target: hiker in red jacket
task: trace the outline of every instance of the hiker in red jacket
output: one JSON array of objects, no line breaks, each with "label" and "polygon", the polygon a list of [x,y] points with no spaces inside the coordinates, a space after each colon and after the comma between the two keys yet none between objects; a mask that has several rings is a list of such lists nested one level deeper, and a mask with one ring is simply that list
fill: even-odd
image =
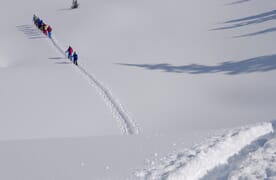
[{"label": "hiker in red jacket", "polygon": [[66,49],[68,50],[64,52],[67,53],[68,53],[68,59],[72,60],[72,56],[73,50],[71,46],[68,47],[70,48]]},{"label": "hiker in red jacket", "polygon": [[52,30],[51,26],[49,24],[47,28],[48,36],[50,38],[51,38]]}]

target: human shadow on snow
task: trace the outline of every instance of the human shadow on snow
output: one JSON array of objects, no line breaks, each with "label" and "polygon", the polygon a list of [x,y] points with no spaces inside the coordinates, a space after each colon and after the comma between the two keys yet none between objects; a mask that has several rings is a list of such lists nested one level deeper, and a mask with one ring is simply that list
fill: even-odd
[{"label": "human shadow on snow", "polygon": [[[210,29],[214,31],[219,30],[233,29],[236,28],[247,26],[247,25],[258,24],[274,20],[276,20],[276,10],[272,10],[267,12],[255,15],[242,18],[230,20],[223,23],[224,24],[231,24],[233,25],[230,25],[222,27],[212,29]],[[232,24],[233,22],[234,24]]]},{"label": "human shadow on snow", "polygon": [[[65,61],[64,61],[65,60],[68,58],[62,57],[51,57],[47,59],[55,61],[55,64],[61,65],[70,64],[73,62]],[[58,60],[63,60],[61,61],[56,61]]]},{"label": "human shadow on snow", "polygon": [[55,62],[55,64],[63,65],[68,64],[73,64],[71,62],[67,62],[63,61],[64,62]]},{"label": "human shadow on snow", "polygon": [[40,30],[39,30],[33,25],[18,25],[20,26],[16,26],[17,30],[24,33],[27,37],[29,39],[38,39],[45,38],[47,37],[43,35]]},{"label": "human shadow on snow", "polygon": [[249,59],[239,61],[235,62],[231,61],[225,62],[224,63],[213,66],[202,65],[198,64],[194,64],[179,66],[175,66],[167,63],[157,64],[134,64],[122,63],[118,63],[116,64],[126,66],[137,67],[142,68],[150,70],[160,70],[165,72],[176,73],[202,74],[213,73],[222,73],[230,75],[235,75],[248,73],[261,72],[265,72],[269,71],[276,70],[276,54],[272,55],[270,55],[257,57]]},{"label": "human shadow on snow", "polygon": [[250,0],[238,0],[240,1],[236,1],[231,3],[225,4],[228,5],[235,5],[247,2],[252,1]]},{"label": "human shadow on snow", "polygon": [[51,57],[47,59],[54,60],[67,59],[65,57]]},{"label": "human shadow on snow", "polygon": [[58,11],[69,11],[73,9],[71,8],[63,8],[61,9],[56,10]]}]

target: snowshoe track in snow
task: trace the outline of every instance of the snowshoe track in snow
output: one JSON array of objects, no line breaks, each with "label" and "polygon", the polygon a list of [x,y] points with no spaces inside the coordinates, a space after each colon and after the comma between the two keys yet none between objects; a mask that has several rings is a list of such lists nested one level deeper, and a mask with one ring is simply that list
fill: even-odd
[{"label": "snowshoe track in snow", "polygon": [[[102,83],[93,75],[86,70],[83,66],[79,64],[78,66],[75,66],[84,77],[89,83],[91,85],[95,88],[99,95],[101,96],[105,103],[109,108],[114,118],[116,119],[119,126],[123,134],[128,135],[130,135],[139,134],[139,130],[136,124],[128,115],[125,111],[122,106],[112,95],[111,91],[104,87]],[[61,54],[67,58],[64,52],[64,48],[61,47],[54,38],[50,39],[50,40],[56,48]]]}]

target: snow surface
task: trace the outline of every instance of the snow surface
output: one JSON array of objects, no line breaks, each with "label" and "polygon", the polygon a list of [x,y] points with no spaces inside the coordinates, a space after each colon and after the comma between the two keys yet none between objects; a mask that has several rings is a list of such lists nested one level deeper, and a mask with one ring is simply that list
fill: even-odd
[{"label": "snow surface", "polygon": [[223,165],[218,166],[208,173],[202,180],[215,179],[272,179],[276,179],[275,166],[275,148],[276,150],[275,141],[275,135],[276,137],[275,129],[276,125],[275,120],[272,124],[274,129],[274,132],[261,137],[256,140],[241,150],[239,153],[228,159],[228,163]]},{"label": "snow surface", "polygon": [[246,179],[244,178],[253,179],[275,179],[276,177],[276,143],[275,135],[273,138],[264,143],[263,147],[258,148],[255,152],[250,153],[247,155],[245,160],[234,170],[229,174],[229,179],[235,180],[236,179]]},{"label": "snow surface", "polygon": [[[134,134],[138,134],[139,132],[138,128],[135,122],[129,118],[128,114],[124,111],[121,104],[117,102],[116,101],[109,90],[104,87],[100,81],[95,78],[95,76],[88,72],[87,71],[79,62],[77,67],[76,65],[76,67],[85,77],[92,86],[97,90],[98,94],[102,97],[106,104],[110,109],[115,119],[117,119],[117,120],[122,132],[123,133],[128,135],[129,134],[133,135]],[[61,55],[64,55],[64,58],[66,58],[66,54],[64,54],[63,49],[57,42],[53,36],[51,40],[54,46],[60,51]]]},{"label": "snow surface", "polygon": [[[252,138],[236,139],[245,141],[244,146],[266,132],[257,124],[275,120],[276,114],[276,84],[272,82],[276,78],[275,47],[276,36],[275,25],[275,10],[276,2],[272,0],[261,1],[253,0],[151,0],[115,1],[81,0],[79,9],[70,10],[71,1],[37,0],[28,0],[22,1],[10,0],[2,3],[0,9],[0,136],[0,179],[118,179],[137,178],[133,173],[143,168],[146,162],[152,163],[151,158],[160,158],[171,152],[180,152],[180,149],[193,149],[193,145],[203,141],[208,136],[211,142],[216,132],[226,129],[231,133],[233,127],[241,127],[240,135],[249,131],[248,127],[256,127],[256,133]],[[199,172],[211,171],[205,177],[229,177],[251,177],[251,173],[256,174],[254,168],[244,168],[253,158],[248,160],[227,168],[220,166],[212,170],[212,165]],[[31,22],[34,12],[53,27],[53,42],[40,33]],[[70,45],[79,53],[80,68],[76,67],[64,57],[64,51]],[[259,154],[268,153],[265,157],[273,158],[268,147],[258,146]],[[260,177],[272,177],[274,170],[272,165],[270,171],[260,171]],[[244,147],[230,146],[236,149],[228,153],[227,158]],[[227,144],[229,139],[220,137],[217,144]],[[273,138],[267,142],[267,146],[274,147]],[[199,147],[206,146],[205,152],[210,152],[208,143]],[[249,156],[245,152],[242,159]],[[262,169],[267,169],[265,164]]]},{"label": "snow surface", "polygon": [[265,135],[274,131],[271,123],[265,123],[250,127],[244,127],[230,130],[227,132],[219,136],[215,136],[211,138],[206,142],[198,145],[190,149],[180,152],[174,153],[162,159],[162,165],[155,165],[146,170],[136,173],[137,176],[146,179],[169,179],[176,180],[185,179],[194,180],[199,179],[205,176],[209,171],[218,166],[222,164],[226,164],[228,159],[236,154],[246,146],[250,144],[255,140],[261,136]]}]

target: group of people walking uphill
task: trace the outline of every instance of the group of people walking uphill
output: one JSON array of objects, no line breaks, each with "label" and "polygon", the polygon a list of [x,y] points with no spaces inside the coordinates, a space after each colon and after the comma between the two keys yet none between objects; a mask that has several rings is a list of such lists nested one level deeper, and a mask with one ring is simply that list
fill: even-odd
[{"label": "group of people walking uphill", "polygon": [[[52,37],[52,27],[43,22],[43,20],[38,17],[39,16],[33,15],[33,21],[37,28],[41,30],[43,33],[51,39]],[[76,65],[78,65],[77,60],[78,62],[78,56],[75,50],[75,52],[74,52],[72,47],[70,45],[69,47],[65,52],[65,54],[68,53],[68,56],[67,56],[70,61],[74,61],[72,62]]]},{"label": "group of people walking uphill", "polygon": [[68,59],[72,61],[73,59],[73,63],[76,65],[78,65],[77,60],[78,62],[78,56],[76,52],[73,53],[73,49],[70,45],[67,50],[66,49],[65,53],[68,53]]},{"label": "group of people walking uphill", "polygon": [[51,38],[52,30],[51,26],[46,24],[47,23],[43,23],[45,22],[37,16],[35,15],[33,15],[33,21],[37,28],[41,30],[47,37],[47,34],[49,38]]}]

